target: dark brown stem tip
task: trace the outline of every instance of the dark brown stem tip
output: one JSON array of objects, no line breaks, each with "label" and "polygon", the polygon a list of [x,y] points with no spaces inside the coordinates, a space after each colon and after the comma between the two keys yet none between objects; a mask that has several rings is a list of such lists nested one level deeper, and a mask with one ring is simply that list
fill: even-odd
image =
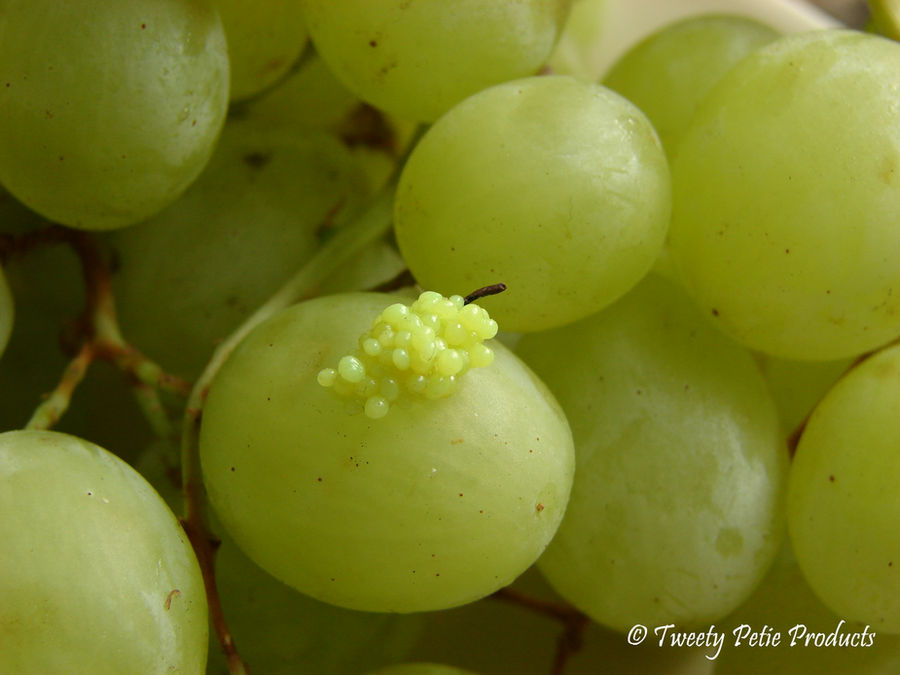
[{"label": "dark brown stem tip", "polygon": [[464,298],[464,305],[467,305],[481,298],[498,294],[506,290],[507,288],[506,284],[501,282],[483,287],[476,290],[471,293]]}]

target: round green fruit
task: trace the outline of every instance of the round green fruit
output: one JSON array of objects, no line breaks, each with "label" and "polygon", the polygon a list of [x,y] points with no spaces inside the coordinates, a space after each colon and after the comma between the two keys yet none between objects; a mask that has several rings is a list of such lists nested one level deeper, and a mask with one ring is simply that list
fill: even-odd
[{"label": "round green fruit", "polygon": [[323,297],[291,307],[258,326],[225,362],[208,392],[201,431],[200,456],[209,497],[228,532],[254,561],[280,580],[320,600],[359,610],[408,612],[440,609],[471,602],[508,584],[534,562],[554,535],[566,506],[573,475],[573,446],[567,421],[549,391],[516,356],[496,345],[493,363],[466,372],[449,396],[431,399],[425,395],[400,398],[380,420],[363,414],[362,406],[317,382],[318,373],[355,349],[374,318],[399,298],[380,294],[347,294]]}]

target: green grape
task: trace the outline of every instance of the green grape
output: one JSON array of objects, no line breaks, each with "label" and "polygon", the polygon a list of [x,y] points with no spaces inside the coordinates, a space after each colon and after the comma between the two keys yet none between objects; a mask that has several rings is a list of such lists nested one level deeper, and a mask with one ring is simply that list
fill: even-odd
[{"label": "green grape", "polygon": [[2,356],[8,342],[12,330],[14,318],[14,304],[12,295],[2,267],[0,267],[0,356]]},{"label": "green grape", "polygon": [[221,17],[227,39],[230,68],[230,99],[235,100],[244,99],[254,95],[271,85],[287,73],[306,45],[308,38],[300,4],[293,0],[269,0],[249,4],[243,0],[212,0]]},{"label": "green grape", "polygon": [[205,406],[200,439],[200,457],[210,501],[226,529],[248,556],[279,580],[318,599],[352,609],[407,612],[444,608],[470,602],[507,584],[534,562],[554,533],[565,509],[573,468],[571,437],[563,414],[540,381],[513,354],[496,345],[492,365],[469,370],[449,397],[431,400],[424,394],[400,397],[383,419],[371,419],[355,404],[316,381],[318,373],[358,346],[360,336],[397,296],[377,294],[347,294],[322,297],[285,310],[258,326],[234,351],[212,383]]},{"label": "green grape", "polygon": [[501,298],[486,298],[483,304],[507,331],[535,331],[577,320],[613,302],[641,279],[661,250],[669,220],[670,192],[667,162],[651,125],[636,107],[610,90],[565,76],[532,78],[503,84],[468,98],[433,125],[412,153],[401,176],[395,204],[395,231],[400,251],[420,285],[446,293],[504,281],[510,290]]},{"label": "green grape", "polygon": [[780,416],[783,430],[788,434],[792,433],[804,422],[815,406],[848,369],[852,363],[851,359],[824,362],[792,361],[757,354],[757,361],[771,392]]},{"label": "green grape", "polygon": [[896,489],[896,478],[900,469],[900,452],[896,443],[900,432],[900,346],[893,346],[864,361],[842,378],[815,409],[799,442],[791,470],[788,497],[788,525],[797,560],[812,589],[832,611],[848,619],[868,624],[877,632],[900,633],[900,540],[897,535],[900,518],[900,498]]},{"label": "green grape", "polygon": [[634,624],[692,626],[715,621],[739,605],[762,578],[782,539],[787,456],[774,406],[751,356],[710,327],[677,287],[651,276],[612,308],[563,329],[524,336],[516,350],[557,396],[572,426],[578,468],[567,513],[555,538],[537,564],[560,595],[603,625],[625,632]]},{"label": "green grape", "polygon": [[[293,675],[297,673],[357,673],[405,658],[419,634],[422,617],[418,615],[397,615],[357,612],[318,602],[287,587],[264,572],[241,553],[234,543],[225,537],[216,555],[216,579],[224,614],[242,659],[255,672],[271,675]],[[227,674],[228,668],[216,645],[211,645],[211,672]]]},{"label": "green grape", "polygon": [[45,675],[57,673],[202,673],[207,657],[207,603],[199,567],[183,529],[158,495],[135,471],[100,447],[59,432],[15,431],[0,434],[0,509],[6,516],[0,520],[0,672]]},{"label": "green grape", "polygon": [[302,0],[311,39],[324,60],[349,89],[371,104],[404,118],[421,121],[433,121],[459,101],[491,85],[536,73],[550,54],[568,10],[569,0],[456,0],[452,2],[410,2],[406,0]]},{"label": "green grape", "polygon": [[357,201],[364,189],[351,157],[337,140],[325,134],[298,136],[266,131],[254,122],[229,122],[209,166],[194,185],[176,202],[153,219],[110,235],[121,266],[114,285],[123,332],[136,346],[170,371],[192,379],[200,373],[216,345],[311,257],[317,246],[316,232],[341,203]]},{"label": "green grape", "polygon": [[900,232],[894,220],[900,206],[900,92],[893,82],[900,66],[900,45],[878,37],[847,31],[819,31],[779,39],[750,55],[724,76],[701,105],[682,141],[672,168],[674,209],[669,240],[671,251],[690,294],[724,331],[752,348],[783,358],[806,360],[840,359],[875,348],[900,334],[900,266]]},{"label": "green grape", "polygon": [[476,675],[471,671],[447,665],[432,663],[418,662],[413,663],[398,664],[381,668],[375,671],[371,671],[368,675]]},{"label": "green grape", "polygon": [[570,18],[561,35],[556,51],[547,62],[555,74],[571,74],[588,81],[600,81],[616,61],[635,45],[674,22],[715,12],[740,16],[763,23],[782,33],[789,33],[839,27],[842,23],[812,2],[796,2],[792,0],[687,0],[675,2],[667,0],[644,0],[637,2],[626,0],[578,0],[572,7]]},{"label": "green grape", "polygon": [[895,0],[869,0],[867,4],[870,12],[869,29],[894,40],[900,39],[900,4]]},{"label": "green grape", "polygon": [[604,79],[604,84],[629,99],[645,113],[654,126],[669,157],[673,156],[678,141],[686,129],[698,105],[717,81],[741,59],[755,49],[775,39],[779,35],[774,29],[746,17],[721,15],[704,15],[686,19],[670,25],[648,37],[632,48],[615,63]]},{"label": "green grape", "polygon": [[0,183],[35,211],[59,223],[89,229],[110,229],[128,225],[150,216],[175,199],[199,173],[210,156],[226,111],[228,99],[228,63],[223,26],[209,0],[86,0],[82,2],[58,2],[54,0],[3,0],[0,9]]},{"label": "green grape", "polygon": [[[785,545],[765,580],[748,600],[716,629],[726,633],[726,639],[715,663],[714,675],[755,675],[766,672],[776,672],[782,675],[847,675],[893,675],[900,670],[900,637],[878,633],[862,625],[844,621],[825,607],[808,586],[797,564],[789,545]],[[815,646],[817,635],[828,636],[836,632],[847,641],[853,639],[856,646]],[[750,646],[751,632],[757,632],[763,640],[765,626],[770,636],[779,635],[778,642],[761,646]]]},{"label": "green grape", "polygon": [[547,61],[547,67],[553,74],[564,75],[571,75],[585,81],[595,82],[600,79],[603,69],[597,67],[598,54],[602,55],[607,41],[599,38],[607,25],[610,4],[609,0],[576,0],[572,6],[557,43]]}]

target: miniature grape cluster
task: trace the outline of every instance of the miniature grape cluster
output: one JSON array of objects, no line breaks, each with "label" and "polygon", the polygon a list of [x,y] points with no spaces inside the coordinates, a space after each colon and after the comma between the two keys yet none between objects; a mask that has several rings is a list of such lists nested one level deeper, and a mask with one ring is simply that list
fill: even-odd
[{"label": "miniature grape cluster", "polygon": [[343,356],[335,368],[325,368],[318,373],[317,380],[322,386],[330,388],[339,396],[360,401],[367,416],[373,419],[384,417],[392,405],[406,395],[431,399],[445,398],[455,391],[460,377],[473,367],[486,367],[493,361],[493,351],[483,342],[496,336],[498,326],[486,310],[458,295],[447,297],[432,291],[425,291],[410,306],[400,303],[391,304],[374,320],[372,328],[361,336],[357,353]]}]

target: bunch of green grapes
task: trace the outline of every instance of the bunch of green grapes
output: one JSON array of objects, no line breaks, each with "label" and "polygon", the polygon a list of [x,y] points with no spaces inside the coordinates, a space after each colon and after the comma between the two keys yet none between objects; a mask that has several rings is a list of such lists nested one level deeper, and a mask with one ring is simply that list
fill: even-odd
[{"label": "bunch of green grapes", "polygon": [[[649,33],[665,18],[694,13],[703,1],[436,0],[266,1],[250,10],[231,0],[87,0],[70,4],[0,0],[0,513],[0,671],[39,675],[76,672],[433,675],[584,673],[895,672],[900,659],[898,448],[900,444],[900,237],[896,232],[900,46],[886,39],[846,29],[783,36],[782,31],[829,24],[780,0],[729,3],[741,16],[696,16]],[[866,648],[751,648],[733,642],[743,626],[872,636]],[[663,644],[658,627],[685,634],[725,631],[725,647]]]}]

